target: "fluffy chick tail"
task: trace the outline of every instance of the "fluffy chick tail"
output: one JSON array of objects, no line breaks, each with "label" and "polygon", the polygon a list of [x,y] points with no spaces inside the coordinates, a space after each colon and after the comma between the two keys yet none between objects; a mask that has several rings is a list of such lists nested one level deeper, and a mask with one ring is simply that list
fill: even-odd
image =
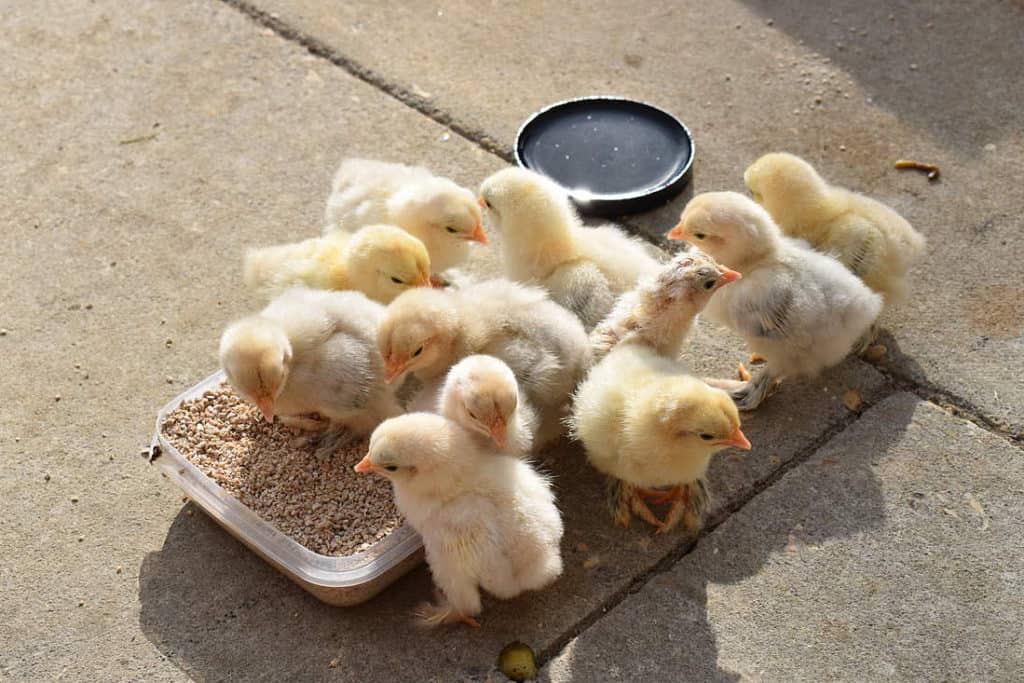
[{"label": "fluffy chick tail", "polygon": [[344,273],[340,263],[340,245],[332,238],[315,238],[297,243],[250,249],[246,253],[243,266],[243,279],[247,286],[269,296],[275,295],[292,286],[303,284],[314,288],[327,289],[341,288]]}]

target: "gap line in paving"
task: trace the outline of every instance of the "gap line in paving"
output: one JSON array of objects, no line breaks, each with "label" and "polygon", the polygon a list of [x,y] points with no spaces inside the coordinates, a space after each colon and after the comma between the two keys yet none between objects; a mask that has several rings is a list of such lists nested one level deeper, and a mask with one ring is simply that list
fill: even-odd
[{"label": "gap line in paving", "polygon": [[460,121],[449,112],[431,104],[424,98],[409,90],[389,81],[378,72],[345,56],[322,41],[298,30],[271,13],[265,11],[243,0],[220,0],[226,4],[244,14],[256,23],[272,31],[281,38],[300,45],[313,55],[324,59],[341,68],[351,75],[370,85],[450,130],[461,137],[509,163],[514,163],[513,155],[488,136],[485,132]]},{"label": "gap line in paving", "polygon": [[542,667],[563,650],[567,644],[580,635],[610,612],[626,598],[642,589],[653,578],[668,571],[684,557],[694,550],[702,539],[713,532],[730,517],[750,503],[794,469],[801,466],[830,441],[859,421],[867,411],[901,391],[890,384],[881,395],[871,401],[866,401],[857,412],[852,412],[844,419],[833,424],[791,459],[773,470],[769,475],[754,483],[754,489],[748,496],[735,501],[724,509],[711,513],[697,537],[680,544],[649,569],[633,578],[628,584],[613,594],[552,642],[549,646],[537,654],[538,667]]}]

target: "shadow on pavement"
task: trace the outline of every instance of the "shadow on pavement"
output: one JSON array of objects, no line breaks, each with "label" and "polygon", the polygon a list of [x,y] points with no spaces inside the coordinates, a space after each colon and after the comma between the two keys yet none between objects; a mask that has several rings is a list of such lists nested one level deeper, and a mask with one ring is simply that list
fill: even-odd
[{"label": "shadow on pavement", "polygon": [[1024,88],[1007,88],[1007,74],[1017,72],[1024,61],[1024,6],[1019,2],[961,2],[950,0],[926,3],[893,3],[886,0],[841,0],[825,3],[810,3],[799,0],[742,0],[773,25],[800,40],[852,75],[879,105],[931,131],[940,142],[960,154],[980,157],[983,146],[1024,129]]},{"label": "shadow on pavement", "polygon": [[[821,455],[795,469],[698,543],[697,547],[673,568],[654,577],[640,593],[621,604],[583,637],[572,643],[551,667],[551,681],[585,683],[600,679],[601,674],[615,680],[735,681],[757,677],[757,670],[733,672],[720,668],[715,624],[708,617],[708,603],[715,600],[714,585],[738,583],[761,572],[766,564],[797,558],[830,539],[855,536],[882,525],[885,519],[884,498],[873,466],[903,434],[913,415],[912,403],[898,410],[882,429],[858,431],[859,436],[868,435],[854,446],[842,433],[817,452]],[[798,585],[799,574],[793,575],[793,600],[830,587]],[[779,506],[768,510],[758,501],[768,495]],[[779,643],[779,647],[794,647],[799,645]],[[729,610],[731,605],[721,605],[718,609]]]}]

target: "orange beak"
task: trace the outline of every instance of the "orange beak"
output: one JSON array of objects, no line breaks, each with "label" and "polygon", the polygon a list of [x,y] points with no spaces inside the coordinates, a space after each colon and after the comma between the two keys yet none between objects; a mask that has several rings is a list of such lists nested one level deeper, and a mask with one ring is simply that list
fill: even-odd
[{"label": "orange beak", "polygon": [[470,236],[465,238],[471,241],[475,241],[484,244],[488,244],[488,239],[484,231],[481,223],[477,223],[473,232]]},{"label": "orange beak", "polygon": [[682,222],[673,227],[667,234],[667,238],[671,240],[684,240],[688,239],[688,235]]},{"label": "orange beak", "polygon": [[493,440],[499,449],[503,449],[506,445],[507,441],[507,425],[505,419],[497,416],[494,421],[490,426],[490,434]]},{"label": "orange beak", "polygon": [[261,396],[256,398],[256,404],[265,419],[268,423],[272,423],[274,420],[274,399],[269,396]]},{"label": "orange beak", "polygon": [[727,440],[718,442],[718,445],[730,446],[744,450],[750,450],[752,446],[741,430],[738,425]]},{"label": "orange beak", "polygon": [[420,273],[420,279],[416,282],[414,286],[421,287],[432,287],[433,285],[429,273]]},{"label": "orange beak", "polygon": [[723,285],[736,280],[742,279],[742,275],[738,272],[730,269],[725,269],[721,274],[719,278]]},{"label": "orange beak", "polygon": [[478,206],[482,209],[486,209],[487,207],[486,201],[482,196],[477,198],[477,202]]},{"label": "orange beak", "polygon": [[405,363],[394,361],[391,357],[385,360],[385,379],[386,383],[390,383],[397,377],[404,373],[409,362],[403,362]]},{"label": "orange beak", "polygon": [[353,467],[354,471],[358,473],[365,473],[374,471],[369,455],[366,455],[362,460]]}]

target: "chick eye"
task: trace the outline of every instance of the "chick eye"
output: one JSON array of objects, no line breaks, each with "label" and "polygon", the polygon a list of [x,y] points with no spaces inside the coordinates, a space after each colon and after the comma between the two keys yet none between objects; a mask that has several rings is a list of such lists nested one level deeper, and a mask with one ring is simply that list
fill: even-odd
[{"label": "chick eye", "polygon": [[421,347],[418,348],[413,352],[412,357],[417,357],[422,353],[423,349],[422,345]]},{"label": "chick eye", "polygon": [[467,412],[470,418],[474,420],[478,420],[479,418],[471,411],[467,409]]},{"label": "chick eye", "polygon": [[715,284],[716,284],[714,280],[706,280],[703,284],[704,289],[706,290],[710,290],[714,288]]},{"label": "chick eye", "polygon": [[694,237],[699,240],[701,240],[705,239],[706,235],[705,233],[694,233]]},{"label": "chick eye", "polygon": [[705,433],[702,433],[699,435],[701,439],[705,441],[709,441],[713,439],[713,436],[709,434]]},{"label": "chick eye", "polygon": [[445,229],[449,234],[455,234],[457,231],[456,227],[450,226],[446,226]]},{"label": "chick eye", "polygon": [[385,469],[392,472],[397,471],[398,467],[395,465],[387,465],[383,468]]},{"label": "chick eye", "polygon": [[393,283],[401,285],[401,284],[405,284],[403,280],[397,277],[392,276],[391,278],[390,278]]}]

